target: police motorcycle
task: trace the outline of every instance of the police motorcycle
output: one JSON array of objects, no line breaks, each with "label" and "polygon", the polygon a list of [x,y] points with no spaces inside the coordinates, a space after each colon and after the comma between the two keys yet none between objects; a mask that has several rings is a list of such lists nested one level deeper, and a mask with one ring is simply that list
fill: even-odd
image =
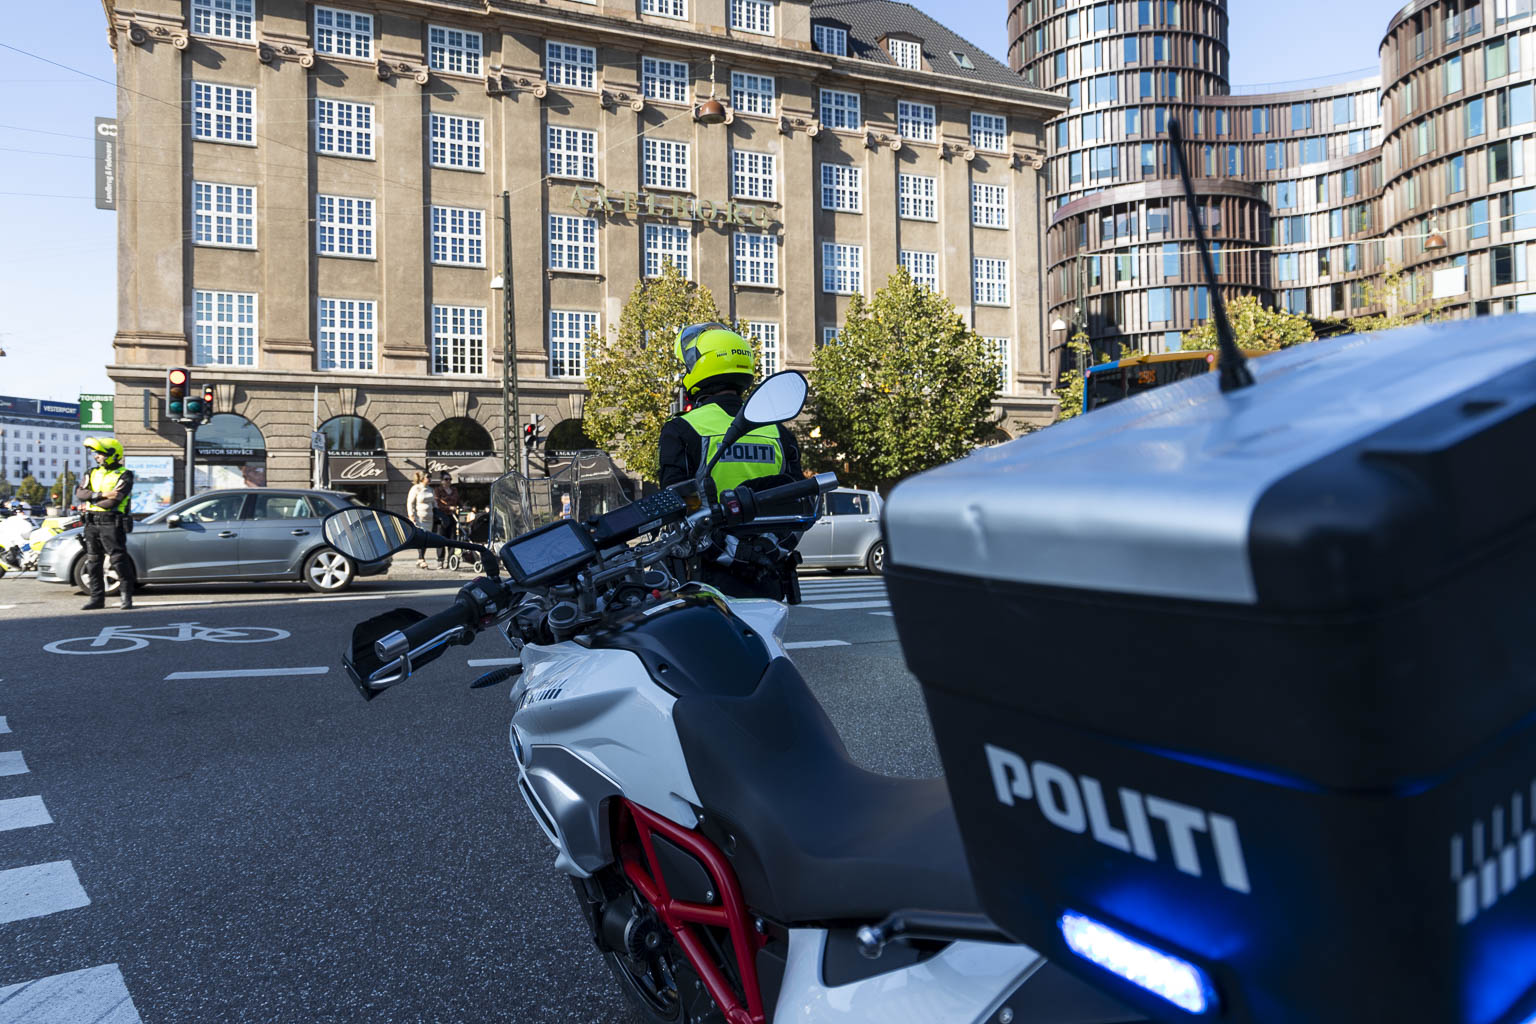
[{"label": "police motorcycle", "polygon": [[0,520],[0,578],[8,572],[28,572],[36,569],[39,555],[45,543],[66,530],[80,526],[81,518],[77,513],[47,517],[39,520],[18,512]]},{"label": "police motorcycle", "polygon": [[[401,608],[358,625],[343,664],[363,698],[371,700],[459,642],[493,627],[504,633],[521,662],[472,682],[488,686],[514,676],[510,738],[520,794],[555,853],[554,866],[570,877],[583,916],[636,1021],[827,1024],[914,1022],[1095,1024],[1143,1019],[1048,964],[1034,949],[1008,940],[979,912],[944,781],[880,777],[855,765],[781,643],[788,609],[776,601],[729,599],[707,586],[675,580],[665,566],[687,560],[713,528],[748,525],[837,484],[832,473],[760,491],[709,492],[707,463],[694,481],[592,516],[574,514],[519,533],[530,516],[515,475],[492,491],[492,516],[511,538],[496,552],[477,549],[489,575],[462,587],[451,608],[430,616]],[[356,507],[328,517],[325,537],[348,556],[368,561],[417,543],[421,535],[403,516]],[[770,377],[749,397],[719,449],[754,427],[790,420],[807,395],[804,377],[788,371]]]}]

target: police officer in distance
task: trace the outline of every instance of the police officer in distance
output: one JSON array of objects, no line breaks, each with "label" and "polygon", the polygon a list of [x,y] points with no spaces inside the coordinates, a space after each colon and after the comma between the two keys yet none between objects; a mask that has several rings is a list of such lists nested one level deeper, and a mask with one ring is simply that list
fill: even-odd
[{"label": "police officer in distance", "polygon": [[95,465],[86,475],[75,493],[76,502],[82,507],[84,522],[85,571],[90,597],[83,610],[101,609],[105,606],[104,557],[109,557],[119,580],[119,608],[131,609],[135,577],[134,568],[126,550],[126,534],[131,528],[130,506],[134,475],[124,467],[124,447],[114,438],[92,438],[84,441],[84,447],[93,454]]},{"label": "police officer in distance", "polygon": [[[727,325],[712,322],[690,325],[678,331],[673,352],[685,367],[683,382],[694,408],[666,422],[659,437],[660,484],[667,486],[693,479],[701,465],[713,456],[743,402],[743,395],[756,374],[750,343]],[[702,554],[697,578],[732,596],[798,599],[794,578],[799,556],[793,550],[798,533],[720,534]],[[764,488],[801,479],[800,451],[793,434],[782,425],[774,424],[749,430],[722,456],[709,473],[717,494],[742,486]]]}]

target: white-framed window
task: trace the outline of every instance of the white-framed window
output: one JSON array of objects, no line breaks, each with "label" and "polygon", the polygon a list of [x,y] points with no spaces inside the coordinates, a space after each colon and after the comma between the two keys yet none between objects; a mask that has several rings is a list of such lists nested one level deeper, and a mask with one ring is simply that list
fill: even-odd
[{"label": "white-framed window", "polygon": [[547,128],[546,173],[551,176],[596,180],[596,132],[552,125]]},{"label": "white-framed window", "polygon": [[756,338],[760,346],[761,356],[760,378],[765,378],[779,371],[781,364],[779,338],[779,324],[775,322],[747,321],[744,325],[750,335]]},{"label": "white-framed window", "polygon": [[773,116],[776,96],[776,83],[774,77],[743,72],[731,72],[731,105],[739,113]]},{"label": "white-framed window", "polygon": [[315,102],[315,144],[317,153],[364,159],[373,159],[373,105],[317,98]]},{"label": "white-framed window", "polygon": [[430,117],[430,159],[433,166],[454,169],[477,171],[483,170],[483,119],[432,113]]},{"label": "white-framed window", "polygon": [[1002,337],[984,337],[984,341],[990,345],[999,362],[999,382],[998,391],[1003,394],[1010,394],[1012,390],[1013,373],[1012,368],[1012,342],[1010,338]]},{"label": "white-framed window", "polygon": [[195,82],[192,87],[193,105],[193,118],[192,135],[194,139],[207,141],[254,145],[254,89]]},{"label": "white-framed window", "polygon": [[483,210],[433,205],[431,209],[431,250],[433,263],[470,266],[484,266],[484,214]]},{"label": "white-framed window", "polygon": [[372,48],[373,19],[372,15],[316,5],[314,9],[313,37],[315,52],[324,54],[361,59],[372,59]]},{"label": "white-framed window", "polygon": [[915,284],[923,285],[934,291],[938,291],[937,262],[937,254],[932,252],[909,250],[900,250],[899,255],[899,264],[907,270]]},{"label": "white-framed window", "polygon": [[429,66],[431,70],[478,77],[483,74],[483,41],[480,33],[441,26],[431,25],[428,29],[428,45]]},{"label": "white-framed window", "polygon": [[932,105],[898,100],[898,120],[899,134],[906,139],[931,142],[936,140],[936,108]]},{"label": "white-framed window", "polygon": [[936,177],[910,174],[898,174],[898,213],[900,218],[933,221],[937,221],[936,190]]},{"label": "white-framed window", "polygon": [[1007,121],[1005,116],[976,112],[972,112],[970,124],[970,143],[975,149],[994,152],[1005,152],[1007,147]]},{"label": "white-framed window", "polygon": [[689,103],[690,80],[689,65],[685,62],[678,62],[648,57],[642,57],[642,89],[644,97],[679,103]]},{"label": "white-framed window", "polygon": [[685,279],[692,280],[691,245],[690,230],[686,227],[648,223],[644,225],[644,272],[646,277],[660,277],[664,263],[667,259],[676,267]]},{"label": "white-framed window", "polygon": [[813,47],[816,51],[837,56],[847,56],[847,33],[845,29],[821,24],[813,24]]},{"label": "white-framed window", "polygon": [[773,35],[773,17],[774,5],[772,0],[730,0],[730,26],[734,29],[765,35]]},{"label": "white-framed window", "polygon": [[652,14],[675,19],[686,20],[687,16],[686,0],[641,0],[641,13]]},{"label": "white-framed window", "polygon": [[594,312],[551,310],[549,322],[549,376],[554,377],[572,377],[579,378],[585,376],[585,353],[586,339],[597,330],[598,314]]},{"label": "white-framed window", "polygon": [[253,36],[253,0],[192,0],[192,16],[191,33],[197,35],[243,41],[250,41]]},{"label": "white-framed window", "polygon": [[821,168],[821,198],[820,205],[822,209],[858,213],[862,212],[862,169],[838,164],[822,163]]},{"label": "white-framed window", "polygon": [[975,258],[973,262],[973,302],[983,305],[1007,305],[1009,301],[1009,261],[1005,259]]},{"label": "white-framed window", "polygon": [[972,226],[1004,229],[1008,227],[1007,186],[972,182]]},{"label": "white-framed window", "polygon": [[317,314],[318,354],[319,370],[372,371],[376,369],[376,302],[369,300],[318,298]]},{"label": "white-framed window", "polygon": [[434,305],[432,309],[432,358],[431,373],[441,375],[484,375],[486,363],[486,334],[485,309],[481,307]]},{"label": "white-framed window", "polygon": [[840,330],[837,326],[824,326],[822,330],[822,345],[825,346],[837,343]]},{"label": "white-framed window", "polygon": [[548,269],[592,273],[598,271],[598,226],[595,218],[552,214],[549,218],[548,229]]},{"label": "white-framed window", "polygon": [[888,40],[890,57],[896,65],[905,69],[920,70],[922,65],[921,60],[921,44],[916,41],[892,38]]},{"label": "white-framed window", "polygon": [[321,255],[371,259],[375,257],[375,203],[373,199],[319,194],[316,198],[316,252]]},{"label": "white-framed window", "polygon": [[734,283],[742,285],[778,286],[778,245],[775,237],[765,233],[755,232],[739,232],[734,234]]},{"label": "white-framed window", "polygon": [[595,48],[549,41],[546,45],[545,78],[551,85],[595,91],[596,52]]},{"label": "white-framed window", "polygon": [[643,144],[643,182],[646,187],[681,190],[687,190],[690,186],[690,143],[646,138]]},{"label": "white-framed window", "polygon": [[857,130],[862,127],[861,106],[860,94],[822,88],[819,92],[819,120],[828,128]]},{"label": "white-framed window", "polygon": [[255,187],[194,181],[193,189],[194,244],[202,246],[232,247],[254,249],[256,245]]},{"label": "white-framed window", "polygon": [[256,366],[257,296],[253,293],[194,290],[194,336],[193,359],[195,365]]},{"label": "white-framed window", "polygon": [[862,293],[863,246],[827,242],[822,244],[822,290],[827,293],[844,294]]},{"label": "white-framed window", "polygon": [[732,197],[776,201],[776,158],[773,154],[761,153],[743,150],[732,150]]}]

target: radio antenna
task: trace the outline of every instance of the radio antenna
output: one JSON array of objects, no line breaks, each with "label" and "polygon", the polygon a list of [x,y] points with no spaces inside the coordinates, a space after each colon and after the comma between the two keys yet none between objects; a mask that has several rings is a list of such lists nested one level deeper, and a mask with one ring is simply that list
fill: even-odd
[{"label": "radio antenna", "polygon": [[1184,140],[1180,123],[1177,119],[1171,119],[1168,126],[1170,142],[1179,171],[1184,193],[1193,225],[1203,272],[1214,314],[1219,354],[1219,385],[1223,393],[1254,385],[1254,379],[1243,354],[1236,344],[1217,282],[1213,261],[1205,234],[1184,152]]}]

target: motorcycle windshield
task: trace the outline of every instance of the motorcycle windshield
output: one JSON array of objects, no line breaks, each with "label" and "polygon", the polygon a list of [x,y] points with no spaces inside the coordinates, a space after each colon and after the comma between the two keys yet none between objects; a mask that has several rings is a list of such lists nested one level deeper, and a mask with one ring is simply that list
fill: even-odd
[{"label": "motorcycle windshield", "polygon": [[504,475],[492,485],[490,496],[490,544],[496,548],[513,538],[563,518],[583,521],[630,503],[620,477],[607,453],[595,450],[579,451],[564,468],[547,477],[529,478],[515,472]]}]

